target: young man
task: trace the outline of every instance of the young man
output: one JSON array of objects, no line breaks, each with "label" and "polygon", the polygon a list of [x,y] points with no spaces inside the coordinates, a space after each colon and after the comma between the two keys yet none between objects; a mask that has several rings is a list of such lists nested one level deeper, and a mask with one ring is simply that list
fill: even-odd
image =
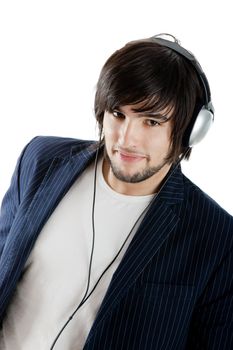
[{"label": "young man", "polygon": [[192,145],[204,136],[213,118],[213,111],[207,79],[193,56],[176,42],[155,37],[131,42],[116,52],[108,59],[101,72],[97,87],[95,102],[95,113],[100,129],[100,142],[53,137],[37,137],[26,146],[20,157],[9,189],[3,200],[0,225],[0,315],[2,323],[0,346],[1,350],[62,349],[108,350],[133,349],[150,350],[193,349],[230,350],[233,346],[233,219],[222,208],[182,174],[179,162],[190,155]]}]

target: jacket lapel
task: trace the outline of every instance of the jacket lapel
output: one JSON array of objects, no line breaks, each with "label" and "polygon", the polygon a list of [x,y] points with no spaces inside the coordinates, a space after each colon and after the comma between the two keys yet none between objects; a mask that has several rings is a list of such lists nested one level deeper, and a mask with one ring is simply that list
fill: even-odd
[{"label": "jacket lapel", "polygon": [[[0,285],[2,300],[6,300],[14,288],[21,274],[27,259],[38,236],[43,226],[59,202],[85,168],[93,161],[97,150],[91,145],[76,155],[77,149],[71,149],[70,156],[66,158],[54,158],[46,172],[43,176],[43,180],[40,185],[29,204],[29,198],[23,201],[16,216],[10,231],[3,250],[0,261]],[[0,304],[0,311],[4,307]]]},{"label": "jacket lapel", "polygon": [[[96,151],[92,149],[86,149],[75,155],[71,155],[70,159],[65,159],[55,158],[52,163],[47,172],[45,177],[38,190],[32,202],[28,211],[27,216],[30,217],[30,220],[36,220],[36,227],[34,227],[34,231],[38,234],[41,228],[45,222],[54,210],[62,198],[64,196],[75,181],[92,161],[95,156]],[[37,212],[40,210],[40,213]]]},{"label": "jacket lapel", "polygon": [[173,211],[171,205],[183,201],[183,180],[179,166],[169,178],[162,190],[154,199],[149,208],[131,243],[128,248],[121,262],[113,276],[111,282],[88,337],[87,342],[90,340],[105,317],[107,313],[119,300],[122,294],[128,290],[137,279],[146,266],[158,251],[165,241],[172,233],[179,221],[179,217]]}]

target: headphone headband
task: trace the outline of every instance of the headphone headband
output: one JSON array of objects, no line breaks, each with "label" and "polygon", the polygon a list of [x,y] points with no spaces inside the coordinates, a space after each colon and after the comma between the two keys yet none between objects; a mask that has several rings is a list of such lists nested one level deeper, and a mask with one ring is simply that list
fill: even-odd
[{"label": "headphone headband", "polygon": [[[185,139],[184,144],[186,146],[191,147],[203,139],[210,127],[214,119],[214,109],[213,105],[211,101],[211,94],[209,84],[206,76],[202,69],[200,64],[192,53],[181,46],[179,40],[174,37],[172,34],[162,33],[148,38],[153,41],[165,47],[169,48],[179,54],[183,57],[187,59],[194,68],[199,78],[204,93],[205,103],[200,109],[199,113],[192,118],[191,123],[188,129],[188,135],[186,134],[184,138]],[[165,36],[171,38],[173,41],[162,38]]]}]

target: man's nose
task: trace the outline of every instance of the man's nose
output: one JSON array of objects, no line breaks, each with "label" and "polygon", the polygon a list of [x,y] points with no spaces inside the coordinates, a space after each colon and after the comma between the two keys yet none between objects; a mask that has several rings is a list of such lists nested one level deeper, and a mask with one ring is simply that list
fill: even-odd
[{"label": "man's nose", "polygon": [[134,121],[128,120],[125,119],[120,128],[119,133],[119,141],[120,145],[127,147],[135,147],[138,141],[138,135],[139,131],[138,131],[136,123]]}]

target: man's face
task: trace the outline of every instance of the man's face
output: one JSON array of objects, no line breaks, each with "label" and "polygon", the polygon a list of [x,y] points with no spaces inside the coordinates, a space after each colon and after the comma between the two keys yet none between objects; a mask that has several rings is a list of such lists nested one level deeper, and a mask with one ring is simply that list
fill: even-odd
[{"label": "man's face", "polygon": [[128,105],[117,109],[112,112],[104,112],[103,128],[105,139],[105,146],[106,156],[112,176],[116,180],[126,183],[138,183],[151,181],[168,170],[170,166],[165,160],[170,150],[171,128],[171,121],[166,121],[170,116],[161,112],[159,114],[143,112],[135,112],[131,109],[137,108],[139,105]]}]

